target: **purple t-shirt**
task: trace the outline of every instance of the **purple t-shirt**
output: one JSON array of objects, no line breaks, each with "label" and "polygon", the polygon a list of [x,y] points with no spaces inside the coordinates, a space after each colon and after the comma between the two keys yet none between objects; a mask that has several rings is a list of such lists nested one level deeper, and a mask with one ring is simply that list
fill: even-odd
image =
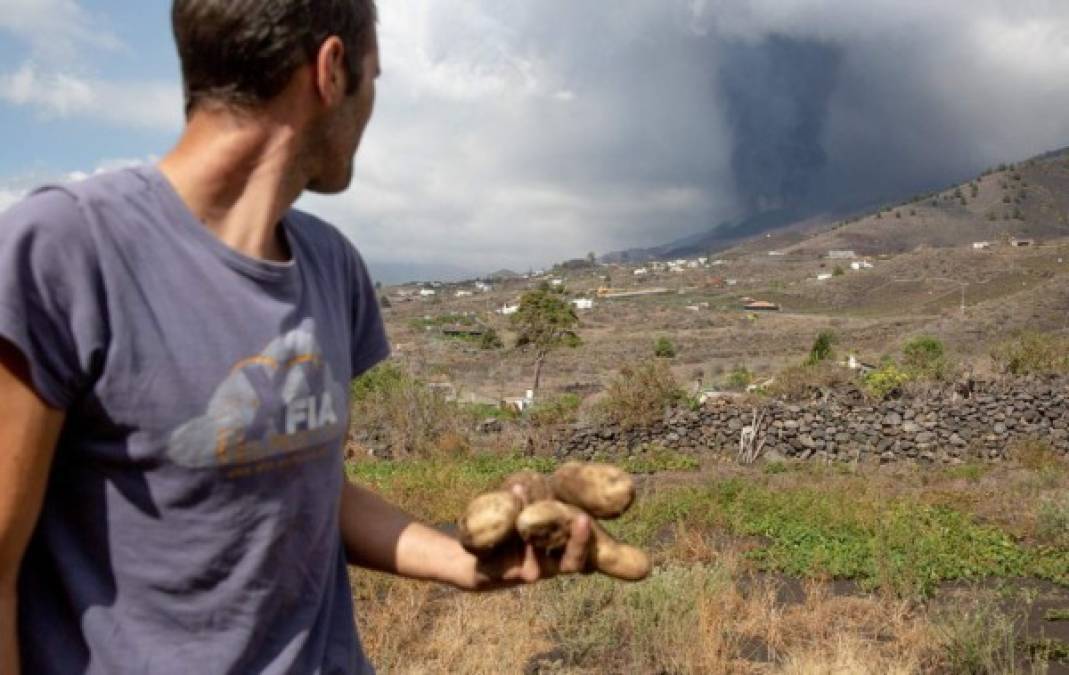
[{"label": "purple t-shirt", "polygon": [[67,411],[41,514],[18,577],[19,643],[25,673],[370,673],[358,640],[338,520],[350,380],[387,356],[388,348],[374,290],[359,254],[336,229],[307,214],[290,210],[282,221],[293,260],[282,264],[249,258],[227,247],[196,220],[157,168],[138,167],[38,191],[0,216],[0,334],[25,354],[35,389],[46,401]]}]

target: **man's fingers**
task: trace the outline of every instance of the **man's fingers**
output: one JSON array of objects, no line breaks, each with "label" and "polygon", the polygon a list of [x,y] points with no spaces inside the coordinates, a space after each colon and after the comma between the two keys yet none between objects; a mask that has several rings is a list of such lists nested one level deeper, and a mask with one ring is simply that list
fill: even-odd
[{"label": "man's fingers", "polygon": [[582,572],[586,570],[592,535],[592,524],[590,516],[584,513],[577,516],[572,520],[570,535],[561,558],[559,567],[560,573],[571,573]]},{"label": "man's fingers", "polygon": [[519,484],[513,484],[511,488],[512,493],[520,499],[521,503],[525,506],[529,503],[527,492],[524,486]]}]

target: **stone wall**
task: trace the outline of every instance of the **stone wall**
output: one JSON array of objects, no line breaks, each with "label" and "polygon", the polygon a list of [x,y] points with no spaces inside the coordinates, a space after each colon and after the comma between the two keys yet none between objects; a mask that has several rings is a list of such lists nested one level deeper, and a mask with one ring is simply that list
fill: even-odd
[{"label": "stone wall", "polygon": [[627,455],[658,446],[683,452],[704,453],[711,452],[735,456],[740,446],[740,435],[757,420],[757,443],[763,442],[764,456],[848,461],[887,462],[904,459],[932,462],[953,463],[975,458],[1002,459],[1016,440],[1044,439],[1058,452],[1069,457],[1069,377],[975,382],[922,396],[877,402],[870,401],[855,390],[833,391],[817,400],[802,403],[770,400],[715,399],[698,410],[680,409],[668,411],[663,421],[648,428],[626,430],[617,428],[577,428],[557,446],[559,456],[589,458],[596,454],[611,456]]}]

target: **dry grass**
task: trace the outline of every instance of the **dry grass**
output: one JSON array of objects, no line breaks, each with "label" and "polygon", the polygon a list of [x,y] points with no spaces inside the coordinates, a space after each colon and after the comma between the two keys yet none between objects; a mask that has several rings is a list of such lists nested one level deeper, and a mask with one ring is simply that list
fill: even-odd
[{"label": "dry grass", "polygon": [[[1021,617],[979,586],[927,598],[898,592],[910,580],[876,578],[878,589],[871,592],[827,577],[817,568],[802,578],[764,571],[759,553],[790,532],[748,533],[739,529],[785,498],[781,517],[803,510],[813,522],[813,546],[835,532],[850,533],[850,522],[889,518],[876,532],[877,557],[903,550],[922,568],[930,563],[923,550],[935,544],[928,531],[889,505],[893,502],[959,510],[1010,531],[1018,530],[1025,543],[1040,528],[1063,523],[1069,476],[1065,463],[1050,464],[1041,450],[1021,451],[1022,465],[968,465],[937,471],[901,466],[872,470],[793,463],[769,474],[758,468],[727,467],[687,478],[650,484],[625,520],[611,525],[628,540],[645,542],[655,559],[655,573],[645,583],[627,584],[596,576],[558,579],[535,587],[475,596],[362,571],[355,572],[353,588],[361,634],[368,654],[383,673],[792,673],[1045,672],[1042,658],[1029,665],[1017,640]],[[540,459],[446,458],[352,470],[392,498],[434,521],[449,520],[468,498],[526,462],[536,466]],[[717,486],[741,490],[733,500],[716,503]],[[968,555],[972,542],[936,555]],[[1016,520],[998,513],[1016,510]]]}]

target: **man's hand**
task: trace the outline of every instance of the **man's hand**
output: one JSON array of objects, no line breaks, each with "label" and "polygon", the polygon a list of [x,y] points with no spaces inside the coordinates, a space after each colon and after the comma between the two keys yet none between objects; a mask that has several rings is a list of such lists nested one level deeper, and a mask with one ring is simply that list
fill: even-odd
[{"label": "man's hand", "polygon": [[[591,542],[591,521],[589,516],[583,515],[573,520],[569,538],[564,548],[559,552],[551,553],[536,550],[533,546],[518,540],[488,557],[476,560],[471,590],[490,590],[525,583],[531,583],[561,574],[589,572],[588,561]],[[522,490],[518,486],[513,488],[526,504]]]},{"label": "man's hand", "polygon": [[[484,591],[530,583],[561,574],[587,571],[592,527],[590,517],[575,518],[569,540],[559,555],[548,555],[521,544],[502,550],[490,558],[481,560],[463,548],[456,538],[421,523],[366,488],[349,483],[343,487],[340,518],[343,541],[349,563],[416,579],[444,582],[464,590]],[[517,494],[525,501],[521,488]]]}]

